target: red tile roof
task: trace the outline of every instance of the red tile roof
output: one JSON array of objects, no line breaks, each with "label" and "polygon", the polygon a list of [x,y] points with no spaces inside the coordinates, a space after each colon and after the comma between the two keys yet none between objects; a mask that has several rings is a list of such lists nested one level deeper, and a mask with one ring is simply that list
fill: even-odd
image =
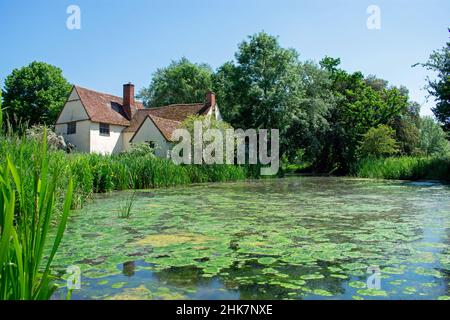
[{"label": "red tile roof", "polygon": [[[125,126],[129,126],[130,122],[127,118],[123,109],[123,98],[98,92],[77,86],[73,86],[78,94],[85,109],[91,121]],[[144,109],[143,103],[137,101],[135,107],[138,109]]]},{"label": "red tile roof", "polygon": [[181,121],[185,120],[188,116],[198,114],[205,114],[209,110],[204,103],[199,103],[195,104],[176,104],[157,108],[153,108],[147,109],[151,114],[159,117],[173,120],[177,121]]},{"label": "red tile roof", "polygon": [[173,120],[161,118],[151,114],[149,116],[153,121],[155,125],[160,131],[163,135],[167,141],[172,141],[172,136],[175,130],[180,126],[181,122]]},{"label": "red tile roof", "polygon": [[134,132],[138,131],[145,120],[149,117],[151,118],[156,126],[168,141],[172,141],[172,134],[186,118],[192,115],[204,115],[208,113],[209,107],[204,104],[179,104],[175,105],[171,105],[157,108],[151,108],[138,111],[130,122],[130,126],[123,131],[126,132]]}]

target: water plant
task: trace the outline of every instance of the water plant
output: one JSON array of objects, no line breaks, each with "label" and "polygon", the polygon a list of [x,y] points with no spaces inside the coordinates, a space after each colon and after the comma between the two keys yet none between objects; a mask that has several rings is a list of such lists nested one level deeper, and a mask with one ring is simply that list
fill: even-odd
[{"label": "water plant", "polygon": [[[101,293],[102,299],[124,294],[142,285],[153,294],[143,299],[161,299],[164,295],[157,290],[167,286],[171,294],[182,294],[188,299],[198,298],[198,294],[207,294],[206,298],[276,299],[292,298],[343,299],[355,297],[367,299],[413,299],[419,297],[435,298],[446,294],[447,271],[450,267],[448,245],[444,240],[449,224],[449,189],[445,184],[435,183],[428,184],[393,181],[371,181],[364,179],[318,177],[289,177],[289,178],[202,185],[138,192],[131,219],[117,219],[115,210],[129,192],[115,193],[113,197],[102,197],[74,214],[74,218],[54,263],[61,271],[69,264],[79,264],[83,271],[83,288],[73,294],[76,299],[96,298]],[[367,267],[379,264],[382,273],[381,290],[367,288]],[[124,278],[129,261],[134,261],[133,276]],[[420,283],[437,283],[433,289],[419,286]],[[126,281],[128,285],[113,289],[114,284]],[[407,286],[416,286],[417,292],[411,295]],[[86,238],[94,239],[95,247],[86,244]],[[95,284],[101,281],[109,282],[99,289]],[[423,236],[433,235],[432,239]]]},{"label": "water plant", "polygon": [[[34,149],[31,160],[31,166],[22,165],[31,159],[25,159],[25,150],[21,150],[18,157],[13,161],[10,154],[6,154],[6,158],[0,167],[0,300],[16,300],[49,299],[57,287],[52,283],[51,265],[63,237],[71,205],[73,186],[72,179],[69,180],[61,216],[54,231],[51,224],[52,217],[55,212],[56,182],[60,172],[57,168],[49,169],[49,159],[47,151],[46,136],[45,131],[43,141],[39,144],[34,144]],[[44,249],[49,238],[52,233],[53,241],[49,254],[44,256]]]},{"label": "water plant", "polygon": [[130,218],[131,215],[131,211],[135,201],[136,197],[136,191],[132,191],[130,195],[126,198],[120,209],[118,216],[120,218]]}]

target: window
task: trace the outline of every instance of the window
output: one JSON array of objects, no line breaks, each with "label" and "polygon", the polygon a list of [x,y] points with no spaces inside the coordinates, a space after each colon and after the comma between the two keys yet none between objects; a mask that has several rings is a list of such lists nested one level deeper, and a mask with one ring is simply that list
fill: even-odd
[{"label": "window", "polygon": [[110,134],[110,126],[109,124],[101,123],[100,124],[100,135],[109,136]]},{"label": "window", "polygon": [[146,142],[150,148],[155,149],[156,147],[156,143],[153,141],[146,141]]},{"label": "window", "polygon": [[76,122],[71,122],[67,124],[67,135],[76,134]]}]

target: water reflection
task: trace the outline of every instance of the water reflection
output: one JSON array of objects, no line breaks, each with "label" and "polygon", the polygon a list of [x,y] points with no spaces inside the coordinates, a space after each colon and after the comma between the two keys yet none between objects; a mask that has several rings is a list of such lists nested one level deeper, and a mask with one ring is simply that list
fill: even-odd
[{"label": "water reflection", "polygon": [[123,266],[122,271],[123,275],[128,276],[126,277],[131,277],[135,275],[135,267],[136,269],[135,263],[134,261],[131,261],[123,263]]}]

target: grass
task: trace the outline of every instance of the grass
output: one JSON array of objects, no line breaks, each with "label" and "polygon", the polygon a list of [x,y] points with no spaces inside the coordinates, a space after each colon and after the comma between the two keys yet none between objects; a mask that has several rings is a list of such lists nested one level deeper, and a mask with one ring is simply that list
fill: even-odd
[{"label": "grass", "polygon": [[308,171],[309,170],[311,170],[312,164],[308,162],[304,162],[300,164],[287,164],[282,166],[283,173],[288,174],[304,173]]},{"label": "grass", "polygon": [[[20,151],[13,160],[7,152],[6,157],[0,167],[0,300],[28,300],[49,299],[56,288],[52,283],[50,274],[52,261],[57,251],[64,233],[72,201],[73,184],[70,178],[65,188],[66,192],[64,197],[63,206],[59,221],[55,225],[55,235],[49,256],[45,258],[43,253],[52,227],[52,217],[55,212],[57,180],[60,174],[58,168],[50,168],[45,136],[44,133],[44,142],[39,145],[35,145],[30,159],[26,153],[23,147],[18,147]],[[24,166],[28,170],[23,170]]]},{"label": "grass", "polygon": [[129,195],[131,196],[127,197],[122,206],[120,209],[118,216],[120,218],[126,219],[130,218],[131,214],[131,211],[135,201],[136,195],[136,191],[134,191]]},{"label": "grass", "polygon": [[360,161],[356,167],[355,174],[356,176],[364,178],[389,179],[408,180],[416,180],[425,179],[450,181],[450,157],[390,157],[392,158],[378,159],[365,159]]}]

